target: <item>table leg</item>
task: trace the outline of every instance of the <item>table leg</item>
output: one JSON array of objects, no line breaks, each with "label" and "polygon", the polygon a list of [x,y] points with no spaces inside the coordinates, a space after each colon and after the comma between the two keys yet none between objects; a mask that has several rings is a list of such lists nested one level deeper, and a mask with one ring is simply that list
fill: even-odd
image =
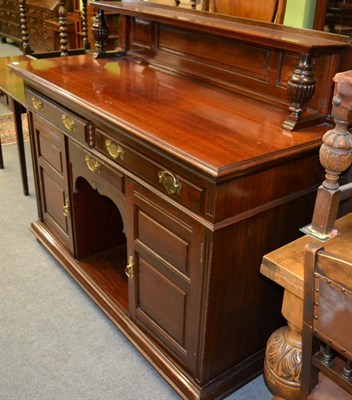
[{"label": "table leg", "polygon": [[293,294],[285,290],[282,308],[282,313],[289,325],[277,330],[271,335],[267,343],[264,366],[264,376],[267,384],[274,396],[273,400],[297,400],[299,395],[301,386],[302,348],[303,308],[303,301]]},{"label": "table leg", "polygon": [[27,173],[25,154],[23,134],[22,119],[22,114],[26,111],[24,107],[20,104],[13,100],[13,103],[14,123],[17,141],[17,146],[18,154],[20,165],[20,170],[22,182],[23,191],[24,195],[28,195],[29,193]]},{"label": "table leg", "polygon": [[4,169],[4,166],[3,157],[1,143],[1,137],[0,140],[0,169]]}]

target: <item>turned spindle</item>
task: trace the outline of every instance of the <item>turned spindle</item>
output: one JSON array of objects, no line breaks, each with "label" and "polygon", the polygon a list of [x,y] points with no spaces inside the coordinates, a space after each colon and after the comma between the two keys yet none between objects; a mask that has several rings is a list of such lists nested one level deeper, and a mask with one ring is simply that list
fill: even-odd
[{"label": "turned spindle", "polygon": [[27,15],[26,8],[26,1],[24,0],[19,0],[20,19],[21,39],[21,45],[23,53],[23,54],[27,55],[32,53],[33,51],[30,46],[29,42],[28,33]]},{"label": "turned spindle", "polygon": [[65,4],[65,0],[60,0],[60,4],[58,12],[59,19],[60,43],[60,52],[61,50],[60,56],[67,56],[68,54],[68,39],[67,26],[66,13]]},{"label": "turned spindle", "polygon": [[88,16],[87,7],[87,0],[82,0],[82,23],[83,43],[83,49],[85,50],[89,50],[91,47],[88,36],[88,27],[87,14]]}]

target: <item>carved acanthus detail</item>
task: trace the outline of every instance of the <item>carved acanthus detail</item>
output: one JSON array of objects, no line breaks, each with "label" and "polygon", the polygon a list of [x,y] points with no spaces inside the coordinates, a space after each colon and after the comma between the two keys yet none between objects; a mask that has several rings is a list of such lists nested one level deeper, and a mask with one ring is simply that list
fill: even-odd
[{"label": "carved acanthus detail", "polygon": [[284,122],[283,127],[289,130],[293,130],[298,122],[302,119],[302,113],[305,109],[305,105],[313,96],[315,91],[316,81],[314,75],[314,66],[311,55],[307,54],[303,54],[287,84],[287,92],[290,103],[289,109],[291,113],[287,120]]},{"label": "carved acanthus detail", "polygon": [[312,224],[306,228],[306,233],[319,237],[323,240],[329,239],[332,235],[340,200],[341,189],[339,186],[339,180],[341,173],[349,168],[352,163],[352,135],[348,128],[352,122],[352,70],[337,74],[334,78],[335,86],[334,97],[332,103],[332,114],[334,118],[335,125],[334,129],[327,131],[323,137],[323,142],[320,149],[320,161],[326,172],[325,179],[318,191],[315,207],[313,215]]},{"label": "carved acanthus detail", "polygon": [[[324,141],[320,150],[320,161],[323,166],[326,170],[326,179],[323,183],[324,187],[331,190],[338,189],[339,186],[338,183],[340,173],[348,168],[351,164],[351,152],[349,151],[347,146],[352,147],[352,143],[347,143],[345,148],[338,151],[333,147]],[[333,131],[330,131],[331,133],[334,134]]]},{"label": "carved acanthus detail", "polygon": [[271,391],[279,396],[288,400],[296,400],[299,394],[300,388],[301,364],[302,352],[301,338],[299,333],[286,326],[275,331],[268,340],[265,357],[265,367],[264,369],[266,381]]},{"label": "carved acanthus detail", "polygon": [[294,383],[300,384],[301,363],[302,349],[296,346],[295,343],[290,339],[289,327],[286,326],[279,329],[273,333],[268,342],[266,350],[266,362],[269,367],[277,376]]},{"label": "carved acanthus detail", "polygon": [[326,170],[326,179],[323,184],[323,186],[329,189],[337,189],[339,185],[338,186],[339,175],[351,165],[352,161],[352,135],[348,130],[349,120],[339,120],[335,119],[336,127],[332,130],[327,131],[323,137],[323,143],[320,149],[320,161],[322,165]]}]

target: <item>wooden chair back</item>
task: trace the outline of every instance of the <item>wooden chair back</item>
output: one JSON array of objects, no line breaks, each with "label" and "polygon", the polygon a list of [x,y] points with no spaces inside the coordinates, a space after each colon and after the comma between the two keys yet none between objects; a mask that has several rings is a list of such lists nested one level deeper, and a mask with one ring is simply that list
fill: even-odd
[{"label": "wooden chair back", "polygon": [[351,399],[352,389],[352,254],[348,255],[343,259],[325,251],[321,244],[312,243],[305,249],[303,337],[301,400],[307,399],[318,383],[318,373],[324,374],[330,382],[335,382],[338,390],[342,389],[341,398]]},{"label": "wooden chair back", "polygon": [[[348,211],[352,206],[352,172],[350,168],[352,164],[352,132],[350,128],[352,123],[352,70],[347,71],[336,74],[334,78],[335,86],[331,113],[334,118],[335,124],[335,128],[326,132],[323,138],[323,142],[320,149],[320,162],[326,171],[325,180],[319,188],[317,194],[315,206],[311,225],[302,230],[306,233],[311,235],[321,240],[327,240],[335,235],[334,226],[338,213],[341,202],[348,202],[346,207],[343,207]],[[344,177],[343,185],[339,185],[340,176],[344,171],[348,173]]]},{"label": "wooden chair back", "polygon": [[253,19],[270,22],[283,23],[286,5],[286,0],[210,0],[210,12],[225,14],[244,18]]}]

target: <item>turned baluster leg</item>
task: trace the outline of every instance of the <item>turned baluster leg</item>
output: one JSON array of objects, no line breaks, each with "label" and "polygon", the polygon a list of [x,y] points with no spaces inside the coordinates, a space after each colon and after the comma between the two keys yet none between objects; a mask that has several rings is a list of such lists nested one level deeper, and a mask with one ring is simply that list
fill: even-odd
[{"label": "turned baluster leg", "polygon": [[180,0],[175,0],[175,5],[178,7],[180,4]]},{"label": "turned baluster leg", "polygon": [[92,54],[94,58],[98,58],[102,57],[105,53],[105,43],[107,38],[109,34],[109,30],[103,10],[96,9],[96,13],[92,27],[92,31],[95,42],[96,51]]},{"label": "turned baluster leg", "polygon": [[348,127],[352,119],[352,83],[351,74],[348,79],[346,73],[340,73],[335,76],[335,91],[333,101],[332,113],[335,123],[335,128],[327,132],[323,138],[323,143],[320,149],[320,162],[326,171],[325,180],[322,185],[318,190],[316,202],[311,226],[312,234],[316,234],[329,237],[334,227],[340,200],[339,179],[342,172],[349,168],[352,162],[352,134],[348,131]]},{"label": "turned baluster leg", "polygon": [[83,42],[83,49],[88,50],[91,48],[88,36],[88,19],[87,4],[87,0],[82,0],[82,22]]},{"label": "turned baluster leg", "polygon": [[191,7],[194,11],[196,9],[197,1],[195,0],[191,0]]},{"label": "turned baluster leg", "polygon": [[282,315],[286,318],[288,325],[277,330],[270,336],[266,348],[264,367],[264,376],[267,384],[270,390],[274,395],[273,400],[297,400],[300,393],[301,383],[300,379],[302,366],[302,338],[303,322],[302,318],[303,314],[303,300],[286,290],[285,290],[282,308]]},{"label": "turned baluster leg", "polygon": [[19,0],[20,19],[21,39],[21,45],[23,53],[23,54],[28,55],[26,54],[31,54],[33,51],[30,46],[29,42],[28,33],[27,17],[26,6],[26,1],[24,0]]},{"label": "turned baluster leg", "polygon": [[307,54],[301,56],[298,66],[294,70],[287,84],[287,92],[290,103],[289,109],[291,113],[287,120],[283,124],[284,129],[292,130],[296,128],[297,124],[302,118],[302,113],[305,109],[304,105],[311,99],[314,94],[316,83],[314,75],[314,67],[311,55]]},{"label": "turned baluster leg", "polygon": [[60,4],[58,12],[59,18],[60,41],[60,52],[61,50],[60,56],[67,56],[68,54],[68,43],[67,36],[68,38],[67,27],[66,13],[65,4],[65,0],[60,0]]}]

